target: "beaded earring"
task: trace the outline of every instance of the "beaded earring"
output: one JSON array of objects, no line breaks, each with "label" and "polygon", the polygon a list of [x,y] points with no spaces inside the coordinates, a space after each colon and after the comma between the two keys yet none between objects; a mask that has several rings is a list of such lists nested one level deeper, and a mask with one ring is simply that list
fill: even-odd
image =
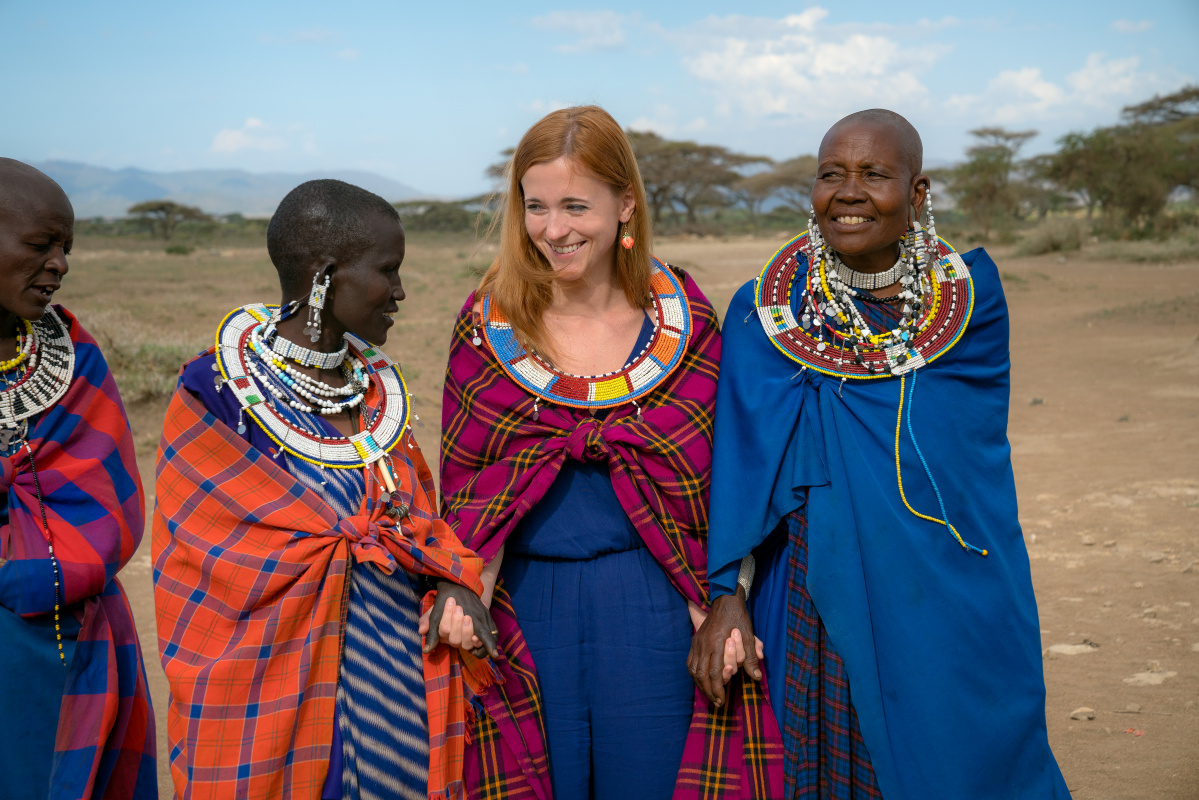
[{"label": "beaded earring", "polygon": [[[309,312],[308,323],[304,331],[314,343],[318,341],[321,333],[321,312],[324,307],[331,278],[327,273],[328,267],[324,267],[314,277],[313,286],[308,299]],[[324,283],[319,281],[324,274]]]}]

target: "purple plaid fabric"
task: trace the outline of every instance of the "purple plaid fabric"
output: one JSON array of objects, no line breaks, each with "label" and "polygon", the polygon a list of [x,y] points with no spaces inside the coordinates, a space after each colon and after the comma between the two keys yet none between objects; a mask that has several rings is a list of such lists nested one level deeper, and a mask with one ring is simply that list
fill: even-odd
[{"label": "purple plaid fabric", "polygon": [[[683,362],[664,381],[639,400],[643,418],[638,422],[634,406],[615,408],[602,421],[579,409],[547,404],[533,417],[534,397],[510,379],[487,347],[473,345],[472,295],[460,313],[452,340],[444,393],[442,455],[442,513],[465,544],[490,561],[520,519],[541,500],[568,458],[606,461],[617,498],[648,548],[683,597],[707,607],[706,548],[714,405],[720,350],[718,323],[710,304],[690,278],[679,270],[691,306],[692,336]],[[537,673],[500,583],[492,610],[500,632],[502,682],[484,695],[474,743],[468,747],[466,777],[472,798],[551,797]],[[764,798],[782,795],[782,744],[762,686],[748,682],[734,685],[730,703],[716,712],[699,693],[675,797]]]},{"label": "purple plaid fabric", "polygon": [[786,754],[785,765],[788,800],[874,800],[881,796],[850,698],[848,679],[843,662],[834,650],[806,587],[807,571],[807,509],[802,507],[785,518],[789,540],[787,661],[783,734]]}]

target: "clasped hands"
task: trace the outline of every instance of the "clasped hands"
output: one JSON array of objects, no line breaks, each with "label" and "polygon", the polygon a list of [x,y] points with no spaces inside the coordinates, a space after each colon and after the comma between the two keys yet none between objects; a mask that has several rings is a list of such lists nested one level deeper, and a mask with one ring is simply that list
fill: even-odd
[{"label": "clasped hands", "polygon": [[424,638],[424,653],[432,652],[442,640],[454,647],[467,651],[477,658],[498,656],[498,631],[486,605],[474,592],[458,584],[441,579],[436,585],[436,599],[430,610],[421,616],[417,630]]},{"label": "clasped hands", "polygon": [[[688,660],[688,669],[697,686],[716,707],[721,707],[726,699],[725,687],[739,668],[755,680],[761,680],[762,642],[754,636],[751,618],[747,608],[743,589],[739,586],[735,594],[718,596],[712,603],[711,609],[694,634]],[[702,613],[693,609],[693,621]],[[747,648],[744,643],[754,641],[753,648]]]}]

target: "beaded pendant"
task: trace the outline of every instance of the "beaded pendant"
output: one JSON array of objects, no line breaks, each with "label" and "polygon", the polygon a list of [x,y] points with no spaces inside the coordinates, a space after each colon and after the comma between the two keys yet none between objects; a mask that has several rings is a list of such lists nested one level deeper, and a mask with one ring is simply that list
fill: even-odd
[{"label": "beaded pendant", "polygon": [[[936,259],[928,273],[933,291],[910,328],[880,344],[854,338],[842,320],[835,319],[822,293],[828,282],[819,265],[809,263],[807,252],[809,233],[804,233],[780,248],[755,281],[755,305],[762,327],[776,348],[794,362],[825,374],[848,379],[881,379],[903,374],[931,362],[951,348],[964,333],[974,306],[973,284],[967,265],[950,245],[938,238]],[[814,315],[806,313],[798,321],[792,310],[793,298],[806,296],[805,307],[829,308],[827,313]]]},{"label": "beaded pendant", "polygon": [[595,409],[609,408],[628,403],[651,391],[670,375],[683,359],[692,330],[689,304],[681,280],[667,267],[655,259],[651,261],[650,287],[652,299],[654,332],[647,346],[620,370],[599,375],[579,376],[557,370],[534,352],[527,352],[518,340],[512,327],[487,294],[482,301],[483,334],[501,366],[514,381],[541,400],[569,407]]},{"label": "beaded pendant", "polygon": [[267,390],[260,386],[247,360],[254,329],[270,319],[277,306],[254,304],[234,310],[222,322],[216,334],[216,362],[225,385],[232,390],[242,408],[251,415],[278,446],[295,457],[320,466],[342,469],[360,468],[380,460],[398,444],[408,426],[410,410],[406,385],[397,365],[380,350],[351,334],[345,334],[350,351],[364,362],[368,380],[376,387],[380,401],[377,413],[366,429],[349,437],[322,437],[292,426],[270,402]]}]

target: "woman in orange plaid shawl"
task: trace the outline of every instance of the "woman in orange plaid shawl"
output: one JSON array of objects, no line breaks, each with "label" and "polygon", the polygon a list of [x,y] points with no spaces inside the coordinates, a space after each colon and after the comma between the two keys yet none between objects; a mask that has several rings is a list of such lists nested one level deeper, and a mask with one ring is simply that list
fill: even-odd
[{"label": "woman in orange plaid shawl", "polygon": [[[218,332],[216,347],[187,363],[167,414],[158,463],[154,545],[157,620],[163,661],[172,692],[168,721],[172,776],[180,798],[461,798],[462,754],[470,698],[491,682],[491,665],[455,648],[461,646],[481,656],[495,653],[494,625],[479,599],[481,562],[436,515],[431,475],[407,426],[406,392],[397,369],[369,342],[383,343],[403,293],[398,274],[406,241],[397,214],[384,199],[339,181],[312,181],[292,190],[272,219],[267,244],[282,281],[282,307],[248,306],[230,313]],[[296,344],[305,315],[313,349]],[[297,314],[307,296],[308,314]]]}]

